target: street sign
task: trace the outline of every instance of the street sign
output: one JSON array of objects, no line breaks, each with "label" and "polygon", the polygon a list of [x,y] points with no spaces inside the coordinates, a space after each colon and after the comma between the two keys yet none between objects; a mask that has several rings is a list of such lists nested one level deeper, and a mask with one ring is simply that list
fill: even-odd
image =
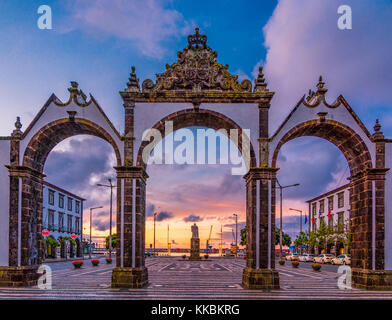
[{"label": "street sign", "polygon": [[49,231],[44,230],[43,232],[42,230],[42,235],[46,236],[50,234]]}]

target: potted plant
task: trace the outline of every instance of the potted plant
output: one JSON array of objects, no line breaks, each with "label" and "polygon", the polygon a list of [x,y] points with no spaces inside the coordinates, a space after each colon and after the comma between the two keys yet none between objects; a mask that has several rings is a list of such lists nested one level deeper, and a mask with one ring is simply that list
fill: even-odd
[{"label": "potted plant", "polygon": [[185,261],[186,258],[186,255],[184,255],[186,254],[182,255],[182,257]]},{"label": "potted plant", "polygon": [[207,254],[205,254],[204,257],[206,260],[208,259],[209,255]]},{"label": "potted plant", "polygon": [[98,266],[99,264],[99,260],[98,259],[95,259],[91,260],[92,265],[94,266]]},{"label": "potted plant", "polygon": [[313,270],[318,272],[318,270],[319,272],[321,268],[321,264],[317,263],[313,263],[312,266]]},{"label": "potted plant", "polygon": [[80,260],[75,260],[77,261],[73,261],[72,263],[75,269],[81,268],[81,267],[84,263],[84,262]]},{"label": "potted plant", "polygon": [[299,264],[299,261],[298,260],[294,260],[292,261],[292,265],[294,268],[298,268]]},{"label": "potted plant", "polygon": [[284,265],[285,264],[285,260],[281,258],[280,258],[278,262],[279,262],[280,265]]},{"label": "potted plant", "polygon": [[112,258],[107,258],[105,259],[107,264],[111,264],[112,262]]}]

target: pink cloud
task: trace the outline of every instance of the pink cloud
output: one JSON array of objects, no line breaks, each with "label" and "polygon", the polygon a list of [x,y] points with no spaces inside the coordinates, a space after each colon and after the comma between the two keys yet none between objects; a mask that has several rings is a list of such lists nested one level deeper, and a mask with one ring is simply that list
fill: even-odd
[{"label": "pink cloud", "polygon": [[343,94],[354,107],[363,106],[369,107],[374,106],[391,105],[392,93],[390,86],[392,82],[392,61],[390,57],[392,45],[389,40],[392,33],[392,8],[389,1],[383,0],[378,1],[368,0],[358,1],[348,0],[343,3],[352,6],[353,30],[339,30],[337,26],[338,15],[337,8],[342,4],[340,0],[319,1],[309,0],[296,1],[280,0],[268,24],[264,27],[265,45],[268,49],[264,70],[270,89],[277,92],[272,102],[271,126],[273,131],[308,89],[314,89],[319,75],[323,75],[326,81],[330,100],[335,100],[339,94]]}]

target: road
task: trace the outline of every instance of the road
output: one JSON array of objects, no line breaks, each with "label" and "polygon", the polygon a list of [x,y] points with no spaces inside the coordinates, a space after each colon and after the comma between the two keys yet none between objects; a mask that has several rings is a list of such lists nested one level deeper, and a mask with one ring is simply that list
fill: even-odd
[{"label": "road", "polygon": [[103,258],[99,266],[93,267],[88,259],[81,269],[74,269],[71,262],[63,262],[48,264],[52,270],[52,289],[26,288],[0,288],[0,299],[134,299],[166,299],[170,300],[183,299],[294,299],[392,299],[392,292],[370,292],[353,289],[349,290],[342,290],[338,288],[338,278],[343,275],[336,272],[337,266],[323,265],[321,272],[314,272],[311,268],[310,263],[301,263],[298,269],[292,267],[290,262],[283,266],[277,265],[280,276],[280,290],[267,291],[257,290],[249,290],[242,287],[242,273],[246,260],[238,259],[212,258],[207,261],[184,261],[179,257],[151,257],[146,259],[149,276],[149,284],[141,289],[114,289],[110,288],[112,270],[115,264],[107,264]]}]

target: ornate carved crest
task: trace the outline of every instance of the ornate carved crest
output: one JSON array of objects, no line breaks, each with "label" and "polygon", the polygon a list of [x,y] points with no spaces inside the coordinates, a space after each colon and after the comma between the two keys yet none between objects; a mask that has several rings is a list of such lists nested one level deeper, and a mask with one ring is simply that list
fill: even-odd
[{"label": "ornate carved crest", "polygon": [[224,66],[217,62],[217,53],[207,46],[207,36],[199,34],[199,29],[195,28],[195,34],[188,36],[188,46],[177,54],[178,61],[171,65],[166,65],[166,72],[157,75],[157,79],[155,84],[150,78],[143,81],[142,88],[142,92],[179,91],[191,91],[195,92],[206,91],[218,91],[251,92],[252,88],[252,83],[248,80],[243,80],[240,84],[238,81],[238,76],[228,73],[228,65]]}]

